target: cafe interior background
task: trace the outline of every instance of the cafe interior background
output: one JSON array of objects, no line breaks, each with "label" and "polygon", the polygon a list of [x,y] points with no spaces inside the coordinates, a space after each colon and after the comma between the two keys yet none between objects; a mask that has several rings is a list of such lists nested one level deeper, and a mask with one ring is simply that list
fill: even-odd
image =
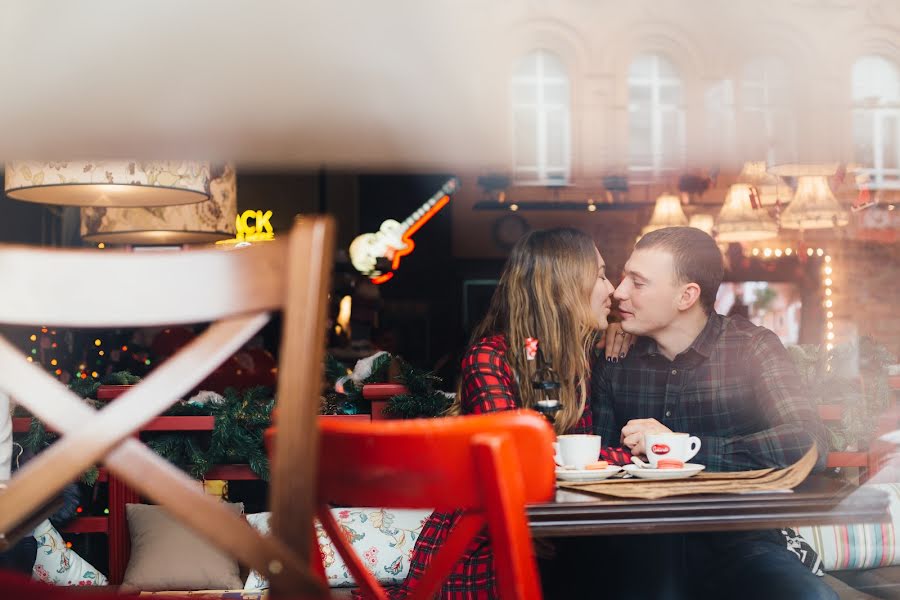
[{"label": "cafe interior background", "polygon": [[[716,309],[742,313],[777,332],[786,345],[807,345],[811,368],[850,377],[872,368],[884,382],[896,378],[900,339],[896,284],[900,265],[900,3],[880,0],[635,1],[505,0],[487,3],[465,0],[455,2],[222,4],[158,2],[61,5],[37,2],[9,7],[2,26],[4,93],[0,101],[0,156],[6,161],[5,196],[0,201],[0,242],[44,246],[144,249],[158,243],[174,251],[248,235],[249,240],[285,234],[299,214],[331,213],[337,221],[337,256],[330,298],[329,353],[347,367],[381,349],[443,379],[436,387],[452,392],[468,334],[485,310],[508,250],[524,232],[547,227],[574,226],[594,236],[615,284],[637,237],[656,226],[692,224],[715,234],[728,264]],[[24,354],[66,382],[98,381],[116,370],[144,375],[197,331],[53,331],[3,328]],[[178,182],[208,168],[213,190],[210,201],[174,207],[135,204],[122,211],[54,184],[59,180],[97,183],[144,167],[179,170]],[[376,274],[354,268],[350,244],[361,234],[378,232],[387,218],[415,227],[413,252]],[[211,386],[272,384],[278,363],[275,327],[219,369]],[[876,416],[867,395],[853,397],[860,421]],[[459,182],[445,205],[427,206],[449,180]],[[83,272],[84,284],[104,293],[103,273]],[[869,440],[846,435],[837,449],[861,449]]]}]

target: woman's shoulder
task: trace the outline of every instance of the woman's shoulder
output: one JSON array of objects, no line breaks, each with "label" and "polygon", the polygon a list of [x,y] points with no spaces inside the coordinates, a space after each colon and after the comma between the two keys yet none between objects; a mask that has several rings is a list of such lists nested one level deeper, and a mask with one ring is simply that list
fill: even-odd
[{"label": "woman's shoulder", "polygon": [[495,334],[487,336],[481,338],[470,345],[465,354],[462,362],[463,368],[480,363],[495,363],[499,362],[506,363],[506,354],[508,349],[508,345],[505,336],[501,334]]},{"label": "woman's shoulder", "polygon": [[469,351],[490,350],[504,354],[507,352],[508,346],[505,335],[501,334],[495,334],[483,337],[478,340],[470,347]]}]

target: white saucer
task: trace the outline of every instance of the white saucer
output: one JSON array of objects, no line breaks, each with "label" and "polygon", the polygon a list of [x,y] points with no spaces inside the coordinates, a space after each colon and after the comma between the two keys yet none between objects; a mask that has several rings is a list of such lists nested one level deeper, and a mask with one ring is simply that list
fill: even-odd
[{"label": "white saucer", "polygon": [[558,480],[573,482],[588,482],[604,480],[621,471],[622,467],[614,465],[610,465],[605,469],[574,469],[570,468],[556,467],[555,473]]},{"label": "white saucer", "polygon": [[683,468],[673,469],[665,469],[643,468],[633,464],[625,465],[623,468],[626,472],[638,478],[647,479],[656,479],[656,480],[685,478],[693,476],[705,469],[705,465],[690,463],[686,463]]}]

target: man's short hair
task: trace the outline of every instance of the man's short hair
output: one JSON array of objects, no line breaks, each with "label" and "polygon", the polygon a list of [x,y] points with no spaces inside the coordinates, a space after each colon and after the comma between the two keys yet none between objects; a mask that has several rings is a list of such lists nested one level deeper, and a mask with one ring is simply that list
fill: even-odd
[{"label": "man's short hair", "polygon": [[722,254],[712,237],[699,229],[691,227],[669,227],[653,231],[641,237],[635,246],[635,250],[645,250],[653,248],[664,250],[672,254],[676,280],[682,283],[696,283],[700,288],[700,303],[707,314],[713,313],[716,296],[724,275],[724,266]]}]

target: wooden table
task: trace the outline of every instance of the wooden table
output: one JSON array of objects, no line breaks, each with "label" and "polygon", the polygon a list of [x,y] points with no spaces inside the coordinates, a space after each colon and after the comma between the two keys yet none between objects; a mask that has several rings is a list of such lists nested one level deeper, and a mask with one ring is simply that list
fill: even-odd
[{"label": "wooden table", "polygon": [[791,493],[773,492],[742,494],[714,494],[672,497],[653,500],[614,498],[559,488],[554,502],[529,506],[527,510],[532,534],[536,537],[560,537],[628,534],[649,534],[767,529],[786,526],[842,524],[854,522],[886,522],[889,518],[889,499],[885,493],[867,486],[859,487],[840,480],[813,475]]}]

